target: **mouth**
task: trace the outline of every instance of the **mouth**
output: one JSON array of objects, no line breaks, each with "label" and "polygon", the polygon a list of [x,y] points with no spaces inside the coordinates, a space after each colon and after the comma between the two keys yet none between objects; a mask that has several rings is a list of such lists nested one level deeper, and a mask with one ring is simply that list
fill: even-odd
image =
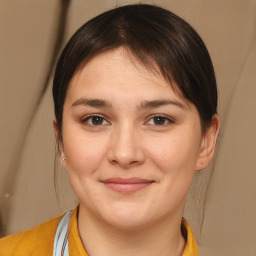
[{"label": "mouth", "polygon": [[126,179],[120,178],[112,178],[108,179],[101,181],[106,187],[117,192],[126,194],[133,193],[146,188],[150,186],[150,185],[154,183],[154,181],[150,180],[143,179],[137,178],[130,178]]}]

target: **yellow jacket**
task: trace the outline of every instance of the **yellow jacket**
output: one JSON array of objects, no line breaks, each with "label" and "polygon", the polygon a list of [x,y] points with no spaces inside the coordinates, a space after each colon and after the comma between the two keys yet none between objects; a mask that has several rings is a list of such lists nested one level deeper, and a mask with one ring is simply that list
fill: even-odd
[{"label": "yellow jacket", "polygon": [[[0,256],[44,256],[53,254],[53,249],[54,239],[58,224],[63,216],[60,216],[55,218],[41,224],[31,229],[0,239]],[[83,246],[78,233],[77,222],[77,208],[74,212],[70,222],[69,247],[70,256],[88,256]],[[182,256],[198,256],[198,250],[196,242],[194,238],[190,227],[188,223],[183,219],[183,223],[187,231],[187,239],[185,249]]]}]

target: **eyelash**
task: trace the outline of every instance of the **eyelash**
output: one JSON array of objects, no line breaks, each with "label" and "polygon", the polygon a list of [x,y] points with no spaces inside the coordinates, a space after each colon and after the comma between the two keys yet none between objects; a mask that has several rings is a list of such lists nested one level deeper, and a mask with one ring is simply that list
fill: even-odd
[{"label": "eyelash", "polygon": [[[81,122],[84,123],[88,123],[88,122],[91,118],[91,121],[93,117],[98,117],[102,119],[103,121],[104,123],[104,121],[107,122],[106,120],[102,115],[98,114],[94,114],[92,115],[86,116],[82,118]],[[103,124],[99,125],[90,124],[88,125],[95,126],[100,126]]]},{"label": "eyelash", "polygon": [[[161,125],[154,124],[150,124],[152,125],[161,127],[168,126],[166,125],[174,123],[174,120],[164,115],[153,115],[155,116],[151,116],[149,120],[154,120],[154,118],[163,118],[165,123]],[[147,122],[149,122],[148,120]]]},{"label": "eyelash", "polygon": [[[169,124],[175,123],[173,122],[175,121],[170,118],[166,116],[162,115],[155,115],[153,116],[152,116],[148,119],[147,124],[150,120],[154,120],[154,118],[163,118],[164,120],[164,124],[156,125],[158,124],[149,124],[151,125],[161,127],[167,126]],[[98,117],[104,122],[110,123],[101,115],[99,114],[94,114],[92,115],[86,116],[82,118],[81,122],[84,123],[88,123],[89,120],[95,117]],[[97,125],[93,124],[88,124],[91,126],[98,126],[107,125],[105,124],[101,124]]]}]

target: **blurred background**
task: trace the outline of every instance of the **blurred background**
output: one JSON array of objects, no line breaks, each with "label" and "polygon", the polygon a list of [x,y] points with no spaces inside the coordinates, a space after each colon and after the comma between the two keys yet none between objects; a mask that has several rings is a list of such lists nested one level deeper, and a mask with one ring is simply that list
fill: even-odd
[{"label": "blurred background", "polygon": [[190,223],[198,242],[200,255],[214,256],[218,255],[247,256],[255,255],[256,247],[256,95],[256,0],[165,0],[143,1],[89,0],[0,0],[0,162],[0,236],[8,235],[34,226],[76,206],[77,201],[70,187],[65,170],[59,168],[56,181],[58,197],[55,190],[54,181],[55,140],[52,124],[54,118],[51,94],[52,77],[57,58],[61,50],[73,33],[88,20],[98,14],[114,7],[138,2],[158,5],[170,10],[190,23],[204,40],[212,58],[216,73],[219,91],[219,109],[222,125],[214,161],[208,169],[200,172],[196,175],[193,186],[189,194],[184,216]]}]

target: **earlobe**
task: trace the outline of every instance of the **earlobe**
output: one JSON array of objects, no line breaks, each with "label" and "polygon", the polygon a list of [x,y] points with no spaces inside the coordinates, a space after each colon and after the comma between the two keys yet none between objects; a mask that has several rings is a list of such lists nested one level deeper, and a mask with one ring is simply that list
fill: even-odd
[{"label": "earlobe", "polygon": [[59,131],[56,119],[53,120],[53,125],[56,141],[58,149],[58,152],[60,156],[62,166],[65,168],[67,167],[66,157],[65,156],[62,142],[61,142],[59,134]]},{"label": "earlobe", "polygon": [[67,163],[66,158],[64,152],[61,152],[61,163],[63,167],[63,168],[67,168]]},{"label": "earlobe", "polygon": [[217,114],[215,114],[212,118],[211,124],[207,129],[202,139],[197,161],[196,170],[201,170],[207,167],[209,164],[214,154],[217,139],[220,127],[220,120]]}]

